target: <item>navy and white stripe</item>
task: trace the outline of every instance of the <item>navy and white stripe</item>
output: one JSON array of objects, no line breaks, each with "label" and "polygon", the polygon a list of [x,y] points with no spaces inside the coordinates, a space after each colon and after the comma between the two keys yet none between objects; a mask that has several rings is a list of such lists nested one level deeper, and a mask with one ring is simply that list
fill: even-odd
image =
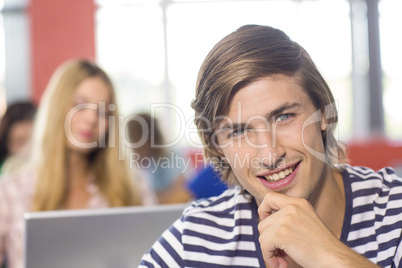
[{"label": "navy and white stripe", "polygon": [[[248,193],[242,194],[239,188],[233,188],[226,191],[220,196],[192,203],[184,212],[181,218],[176,221],[171,228],[165,231],[161,237],[143,257],[140,267],[265,267],[258,239],[258,221],[257,206],[253,198]],[[346,208],[341,240],[353,249],[373,262],[385,267],[399,267],[401,263],[402,252],[401,241],[402,219],[402,179],[397,177],[392,169],[386,168],[376,173],[368,168],[345,166],[343,177],[345,189],[346,203]]]},{"label": "navy and white stripe", "polygon": [[345,189],[346,205],[345,218],[341,238],[350,248],[363,255],[371,261],[383,267],[400,267],[402,251],[401,243],[402,225],[402,179],[398,177],[391,168],[384,168],[377,172],[365,167],[353,167],[347,166],[343,176]]},{"label": "navy and white stripe", "polygon": [[140,267],[218,267],[222,266],[231,267],[262,267],[264,265],[258,241],[258,232],[257,228],[258,222],[257,207],[253,198],[248,194],[242,195],[239,188],[226,190],[222,195],[193,203],[184,212],[182,217],[174,223],[170,229],[164,232],[162,236],[153,246],[149,253],[145,254]]}]

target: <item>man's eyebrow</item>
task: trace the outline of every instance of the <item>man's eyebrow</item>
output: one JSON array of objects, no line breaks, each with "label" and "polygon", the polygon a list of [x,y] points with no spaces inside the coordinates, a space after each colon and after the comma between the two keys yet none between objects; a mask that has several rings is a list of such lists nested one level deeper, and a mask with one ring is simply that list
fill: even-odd
[{"label": "man's eyebrow", "polygon": [[296,102],[292,103],[285,103],[280,106],[274,110],[266,114],[266,118],[270,119],[271,118],[279,114],[280,114],[289,109],[300,108],[302,105],[300,103]]},{"label": "man's eyebrow", "polygon": [[[296,102],[292,103],[285,103],[274,110],[268,113],[265,117],[268,119],[269,119],[289,109],[301,108],[299,107],[303,106],[299,103]],[[249,125],[248,124],[241,122],[237,123],[231,122],[226,122],[217,128],[221,130],[230,129],[234,129],[245,128]]]},{"label": "man's eyebrow", "polygon": [[225,123],[218,128],[218,130],[222,130],[235,129],[241,129],[246,128],[246,124],[244,123],[231,123],[227,122]]}]

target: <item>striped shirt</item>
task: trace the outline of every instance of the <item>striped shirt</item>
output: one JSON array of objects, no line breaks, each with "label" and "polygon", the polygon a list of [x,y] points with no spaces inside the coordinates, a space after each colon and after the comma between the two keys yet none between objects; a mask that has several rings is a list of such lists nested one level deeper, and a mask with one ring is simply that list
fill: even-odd
[{"label": "striped shirt", "polygon": [[[161,237],[143,257],[139,267],[265,267],[259,243],[257,204],[249,193],[242,194],[238,187],[226,191],[220,196],[194,202],[184,210],[182,217],[163,233]],[[400,245],[402,225],[402,179],[397,177],[392,169],[386,168],[376,172],[364,167],[353,167],[346,165],[343,174],[346,202],[345,216],[341,235],[341,239],[345,244],[371,261],[383,267],[397,267],[401,266],[402,249]]]}]

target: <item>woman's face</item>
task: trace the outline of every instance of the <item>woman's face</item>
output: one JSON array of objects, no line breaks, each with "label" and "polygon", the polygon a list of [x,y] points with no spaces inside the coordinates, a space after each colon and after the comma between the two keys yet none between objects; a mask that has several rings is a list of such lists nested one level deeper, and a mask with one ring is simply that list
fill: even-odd
[{"label": "woman's face", "polygon": [[72,107],[66,116],[65,125],[65,129],[68,140],[67,142],[67,146],[70,151],[74,151],[86,154],[106,144],[105,137],[108,128],[109,106],[111,99],[110,90],[107,84],[99,77],[90,77],[81,82],[75,90],[72,101]]}]

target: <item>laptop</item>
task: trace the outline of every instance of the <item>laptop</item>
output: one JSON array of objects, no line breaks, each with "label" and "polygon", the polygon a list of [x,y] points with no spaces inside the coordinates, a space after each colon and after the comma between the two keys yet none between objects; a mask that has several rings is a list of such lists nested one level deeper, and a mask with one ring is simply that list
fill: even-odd
[{"label": "laptop", "polygon": [[115,268],[137,267],[142,256],[160,236],[164,230],[171,226],[173,222],[181,216],[183,210],[189,204],[177,204],[173,205],[143,206],[137,207],[64,211],[40,212],[25,213],[25,268],[85,268]]}]

